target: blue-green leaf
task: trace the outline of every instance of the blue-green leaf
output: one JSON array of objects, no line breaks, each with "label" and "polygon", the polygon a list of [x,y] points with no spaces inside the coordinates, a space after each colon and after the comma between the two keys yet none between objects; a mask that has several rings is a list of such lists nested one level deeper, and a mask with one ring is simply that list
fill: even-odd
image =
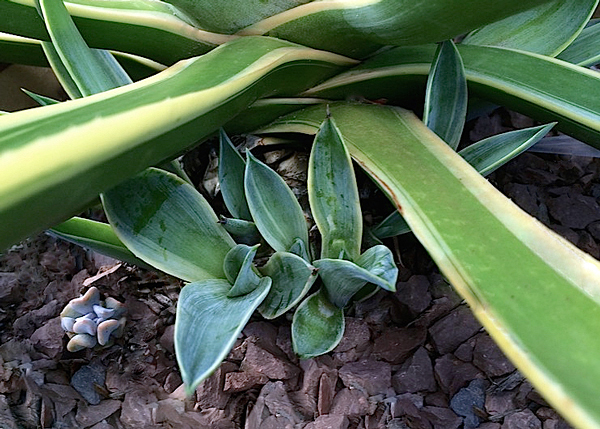
[{"label": "blue-green leaf", "polygon": [[489,137],[473,144],[460,151],[459,154],[481,174],[484,176],[490,174],[498,168],[528,149],[540,140],[551,130],[555,123],[518,130],[508,132]]},{"label": "blue-green leaf", "polygon": [[552,0],[536,7],[493,23],[476,30],[465,38],[462,43],[511,48],[551,56],[555,56],[571,43],[587,23],[598,3],[598,0]]},{"label": "blue-green leaf", "polygon": [[467,84],[462,60],[456,47],[451,40],[446,40],[438,46],[427,83],[423,122],[453,149],[458,147],[464,126],[466,117],[468,100],[467,93]]},{"label": "blue-green leaf", "polygon": [[24,88],[20,89],[41,106],[56,104],[60,103],[61,102],[52,98],[31,92]]},{"label": "blue-green leaf", "polygon": [[329,300],[335,305],[341,308],[345,307],[353,296],[368,283],[372,283],[387,290],[394,291],[398,272],[394,262],[392,253],[386,246],[378,245],[369,249],[358,258],[357,263],[339,259],[321,259],[314,262],[314,266],[318,268],[320,276],[326,289]]},{"label": "blue-green leaf", "polygon": [[281,177],[273,170],[261,162],[249,152],[246,166],[245,183],[246,196],[252,217],[260,233],[271,247],[277,251],[288,251],[298,238],[308,244],[308,234],[306,221],[299,203],[291,190]]},{"label": "blue-green leaf", "polygon": [[233,286],[228,294],[228,297],[233,297],[245,295],[255,289],[261,281],[261,279],[258,274],[254,271],[253,261],[259,245],[255,245],[249,249],[243,260],[234,282]]},{"label": "blue-green leaf", "polygon": [[334,349],[340,341],[343,335],[345,326],[343,309],[335,306],[328,299],[322,288],[321,290],[305,299],[299,306],[294,315],[292,323],[292,343],[294,351],[303,359],[307,359],[324,354]]},{"label": "blue-green leaf", "polygon": [[219,223],[211,207],[201,194],[185,181],[174,175],[161,170],[150,168],[103,194],[102,199],[108,219],[121,241],[138,257],[154,267],[187,281],[194,281],[212,278],[226,278],[223,269],[223,262],[227,253],[235,244]]},{"label": "blue-green leaf", "polygon": [[317,277],[317,272],[316,268],[297,255],[285,252],[275,252],[261,270],[262,274],[271,278],[272,282],[271,290],[259,308],[259,311],[264,318],[271,319],[276,318],[283,314],[294,306],[307,294]]},{"label": "blue-green leaf", "polygon": [[62,1],[54,0],[37,0],[53,45],[65,68],[83,96],[87,96],[131,83],[132,81],[120,65],[108,51],[90,49],[79,32]]},{"label": "blue-green leaf", "polygon": [[582,66],[589,66],[600,63],[600,18],[585,28],[571,44],[563,51],[559,54],[557,58]]},{"label": "blue-green leaf", "polygon": [[233,217],[249,221],[252,219],[246,198],[244,188],[244,176],[246,163],[243,158],[236,149],[229,138],[221,128],[219,135],[220,141],[219,164],[219,182],[222,195],[226,206]]},{"label": "blue-green leaf", "polygon": [[338,258],[345,253],[352,261],[359,256],[362,233],[362,217],[356,180],[351,159],[339,131],[331,118],[327,118],[322,124],[316,136],[310,156],[308,170],[308,194],[312,213],[322,238],[321,258]]},{"label": "blue-green leaf", "polygon": [[49,233],[62,239],[102,254],[128,263],[146,268],[150,268],[147,264],[130,252],[128,248],[121,242],[112,229],[109,224],[78,217],[74,217],[52,228]]},{"label": "blue-green leaf", "polygon": [[187,395],[191,395],[198,384],[208,377],[220,364],[230,351],[239,335],[252,314],[268,293],[271,279],[264,277],[256,289],[245,295],[231,298],[227,296],[231,286],[228,281],[221,279],[209,279],[188,284],[181,291],[178,302],[175,329],[175,351]]},{"label": "blue-green leaf", "polygon": [[221,216],[219,221],[227,232],[232,236],[237,243],[251,245],[257,244],[261,239],[260,233],[253,222],[240,219],[234,219]]}]

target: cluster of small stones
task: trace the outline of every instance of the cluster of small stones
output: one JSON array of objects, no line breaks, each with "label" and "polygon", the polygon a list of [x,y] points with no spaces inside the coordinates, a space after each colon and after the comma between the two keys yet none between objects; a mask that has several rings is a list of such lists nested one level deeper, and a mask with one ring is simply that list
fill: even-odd
[{"label": "cluster of small stones", "polygon": [[112,345],[112,338],[119,338],[123,334],[126,318],[122,317],[125,312],[124,304],[113,298],[107,297],[105,301],[101,301],[99,290],[95,287],[91,287],[85,294],[70,301],[60,314],[62,327],[70,338],[66,348],[72,353],[87,348],[92,348],[98,345],[103,346]]}]

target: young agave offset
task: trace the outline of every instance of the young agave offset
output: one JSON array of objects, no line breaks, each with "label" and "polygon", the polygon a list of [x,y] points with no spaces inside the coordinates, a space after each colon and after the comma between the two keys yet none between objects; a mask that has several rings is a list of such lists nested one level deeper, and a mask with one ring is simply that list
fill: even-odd
[{"label": "young agave offset", "polygon": [[[344,309],[358,292],[378,286],[393,292],[398,272],[390,250],[381,244],[361,252],[362,220],[357,187],[351,160],[333,120],[328,117],[320,127],[310,156],[308,184],[311,210],[321,234],[321,257],[315,260],[311,255],[307,224],[302,210],[292,191],[278,174],[249,153],[245,162],[225,135],[221,135],[221,170],[224,198],[232,214],[244,214],[247,227],[254,225],[274,252],[264,266],[258,268],[252,263],[259,245],[235,244],[202,195],[182,179],[162,170],[150,169],[103,194],[103,201],[109,222],[120,239],[135,255],[150,265],[189,282],[182,290],[178,305],[175,334],[176,354],[188,393],[215,370],[230,350],[252,313],[257,310],[266,318],[275,318],[296,307],[292,324],[292,340],[295,351],[304,359],[331,351],[341,339],[344,329]],[[306,297],[314,286],[319,288],[313,294]]]}]

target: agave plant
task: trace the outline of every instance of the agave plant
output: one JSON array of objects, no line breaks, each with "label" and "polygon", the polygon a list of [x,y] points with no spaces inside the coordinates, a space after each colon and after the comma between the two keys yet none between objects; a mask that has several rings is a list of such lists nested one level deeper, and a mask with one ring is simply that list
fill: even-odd
[{"label": "agave plant", "polygon": [[[184,245],[165,232],[148,241],[143,235],[150,212],[173,203],[168,186],[186,203],[169,213],[173,222],[188,225],[203,203],[182,178],[148,167],[177,168],[168,161],[224,129],[230,133],[317,134],[328,112],[336,125],[334,136],[344,143],[353,159],[375,180],[397,208],[397,213],[369,232],[378,238],[410,229],[425,246],[441,270],[509,358],[575,427],[600,427],[599,381],[600,265],[516,207],[481,177],[547,133],[548,125],[480,142],[456,153],[470,97],[508,107],[542,121],[554,121],[558,130],[600,148],[600,76],[585,67],[598,62],[599,25],[590,20],[597,0],[504,0],[483,4],[472,0],[332,0],[260,2],[201,0],[114,2],[83,0],[62,3],[56,0],[5,0],[1,2],[0,61],[52,66],[72,101],[57,103],[37,97],[46,106],[0,116],[0,246],[6,247],[31,234],[52,227],[64,236],[130,261],[141,261],[166,271],[173,265],[182,267],[179,276],[189,282],[180,298],[179,314],[211,319],[200,311],[237,312],[238,327],[272,290],[277,269],[255,272],[252,247],[239,247],[215,221],[204,229],[190,228],[193,245]],[[239,226],[255,227],[275,251],[292,254],[318,269],[325,285],[328,270],[354,263],[350,271],[367,283],[375,283],[357,244],[359,222],[349,227],[355,243],[350,248],[314,215],[325,242],[319,260],[295,241],[278,248],[268,228],[260,227],[265,211],[253,205],[248,177],[243,190],[231,193],[230,211]],[[71,218],[101,195],[113,225]],[[212,370],[228,347],[221,347],[204,371],[189,376],[190,386]],[[139,248],[177,249],[177,255],[151,258]],[[143,181],[149,199],[127,204],[139,181]],[[199,356],[201,332],[194,332],[195,339],[185,339],[191,357]],[[117,213],[130,209],[131,227],[127,233]],[[343,219],[347,210],[339,198],[332,208]],[[244,194],[250,213],[237,212]],[[207,303],[203,310],[183,303],[197,300]],[[251,283],[236,290],[242,272]],[[327,192],[340,196],[341,190],[329,183]],[[424,111],[422,120],[403,107]],[[219,256],[205,258],[209,245]],[[326,209],[312,200],[313,212]],[[213,235],[222,237],[214,243],[204,240]],[[260,165],[250,156],[246,167]]]}]

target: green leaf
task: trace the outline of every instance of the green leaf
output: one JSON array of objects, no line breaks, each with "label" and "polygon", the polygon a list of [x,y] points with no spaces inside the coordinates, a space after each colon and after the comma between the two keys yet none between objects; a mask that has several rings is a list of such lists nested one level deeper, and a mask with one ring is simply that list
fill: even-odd
[{"label": "green leaf", "polygon": [[[557,129],[575,137],[595,147],[600,147],[600,74],[553,58],[509,49],[459,44],[458,48],[463,61],[470,94],[520,112],[541,121],[558,121]],[[389,104],[402,104],[420,88],[424,86],[434,52],[434,45],[391,49],[377,55],[350,71],[339,75],[304,93],[308,96],[341,99],[349,93],[372,100],[386,98]]]},{"label": "green leaf", "polygon": [[316,136],[310,155],[308,169],[308,193],[311,210],[316,224],[322,236],[321,258],[339,258],[344,251],[352,261],[360,255],[360,246],[362,235],[362,217],[356,180],[350,156],[338,131],[333,120],[328,117],[322,124]]},{"label": "green leaf", "polygon": [[493,23],[479,29],[468,35],[462,42],[466,44],[494,46],[517,49],[551,56],[555,56],[571,43],[587,23],[598,4],[598,0],[554,0],[540,5],[536,7]]},{"label": "green leaf", "polygon": [[[170,65],[182,59],[203,54],[218,45],[231,41],[234,37],[200,31],[193,25],[193,21],[181,11],[163,1],[146,0],[126,1],[81,1],[68,2],[67,6],[74,20],[90,46],[134,54]],[[0,2],[0,16],[6,17],[0,23],[0,31],[40,40],[48,40],[48,34],[32,0],[22,2],[6,1]]]},{"label": "green leaf", "polygon": [[[512,203],[409,112],[391,107],[340,103],[331,105],[331,112],[355,160],[382,186],[446,277],[468,303],[473,312],[503,351],[553,407],[563,414],[574,427],[600,428],[600,397],[595,393],[600,382],[600,369],[594,357],[600,355],[600,338],[595,330],[600,324],[600,263],[551,231]],[[315,133],[325,109],[321,108],[293,114],[305,131],[309,123]],[[282,118],[289,128],[292,118]]]},{"label": "green leaf", "polygon": [[77,84],[73,79],[65,66],[56,49],[51,42],[41,42],[41,46],[49,64],[62,87],[71,99],[83,98],[83,96]]},{"label": "green leaf", "polygon": [[65,68],[83,96],[87,96],[131,83],[132,81],[120,65],[108,51],[90,49],[77,29],[62,0],[35,0],[39,6],[53,45]]},{"label": "green leaf", "polygon": [[254,248],[250,246],[242,244],[236,244],[226,255],[223,262],[223,269],[225,276],[230,283],[234,283],[242,267],[247,256],[251,253],[255,254]]},{"label": "green leaf", "polygon": [[596,20],[596,21],[584,29],[582,31],[574,41],[563,51],[558,56],[559,59],[573,63],[582,66],[589,66],[600,63],[600,20]]},{"label": "green leaf", "polygon": [[138,257],[153,266],[167,273],[188,281],[195,281],[213,278],[226,278],[223,269],[223,261],[229,251],[235,244],[219,223],[211,207],[201,194],[186,182],[174,175],[161,170],[150,168],[102,195],[102,200],[109,222],[122,242]]},{"label": "green leaf", "polygon": [[298,307],[293,317],[292,326],[292,343],[294,351],[301,359],[307,359],[327,353],[335,348],[342,338],[345,329],[343,309],[337,307],[329,301],[323,289],[305,299]]},{"label": "green leaf", "polygon": [[438,46],[431,70],[428,77],[424,110],[423,122],[453,149],[458,147],[464,126],[466,117],[468,100],[467,87],[463,64],[457,48],[451,40],[446,40]]},{"label": "green leaf", "polygon": [[219,135],[220,142],[219,163],[219,182],[221,191],[226,207],[234,218],[242,219],[248,221],[252,220],[245,194],[244,187],[244,175],[246,164],[243,158],[236,149],[229,138],[221,128]]},{"label": "green leaf", "polygon": [[37,94],[27,90],[27,89],[22,88],[21,90],[40,105],[41,106],[51,105],[60,103],[61,102],[52,98]]},{"label": "green leaf", "polygon": [[94,251],[130,264],[146,268],[150,268],[145,262],[135,256],[119,239],[112,229],[109,224],[78,217],[75,217],[52,228],[49,233],[62,239]]},{"label": "green leaf", "polygon": [[[229,292],[227,297],[233,298],[231,297],[241,296],[251,292],[257,287],[262,280],[255,270],[253,263],[259,245],[255,245],[249,249],[245,256],[237,273],[233,286]],[[226,261],[223,266],[230,265]],[[231,255],[231,251],[227,254],[227,255]]]},{"label": "green leaf", "polygon": [[394,211],[382,221],[371,229],[371,233],[378,239],[383,239],[392,237],[404,234],[410,232],[410,228],[406,222],[398,211]]},{"label": "green leaf", "polygon": [[230,351],[242,330],[252,314],[268,293],[271,280],[265,276],[254,291],[242,296],[232,298],[227,296],[231,286],[228,281],[219,279],[209,279],[188,284],[181,291],[178,302],[175,326],[175,352],[187,395],[190,396],[198,385],[215,371]]},{"label": "green leaf", "polygon": [[[490,174],[498,168],[528,149],[542,139],[552,128],[556,124],[548,124],[504,133],[489,137],[471,145],[459,152],[464,159],[483,176]],[[410,232],[410,228],[399,212],[395,211],[379,224],[371,229],[371,234],[380,239],[388,238]]]},{"label": "green leaf", "polygon": [[270,246],[277,251],[288,251],[298,238],[308,244],[308,234],[306,221],[302,210],[296,198],[291,190],[281,177],[277,173],[254,157],[251,153],[247,152],[247,159],[245,179],[245,188],[247,201],[254,221],[261,234]]},{"label": "green leaf", "polygon": [[388,248],[382,245],[378,245],[367,250],[355,263],[339,259],[321,259],[313,262],[314,266],[318,269],[329,299],[333,304],[340,308],[344,308],[353,296],[369,282],[390,291],[395,291],[395,287],[398,271],[393,260],[393,256]]},{"label": "green leaf", "polygon": [[555,123],[508,132],[489,137],[473,144],[460,151],[459,154],[474,168],[483,176],[490,174],[498,168],[528,149],[543,138],[552,128]]},{"label": "green leaf", "polygon": [[262,274],[271,278],[272,282],[271,290],[259,308],[261,315],[267,319],[273,319],[280,316],[296,305],[306,295],[317,278],[317,270],[302,258],[294,254],[285,252],[276,252],[271,256],[269,260],[261,269]]},{"label": "green leaf", "polygon": [[4,248],[32,234],[46,229],[75,215],[99,194],[148,167],[172,159],[211,135],[258,98],[265,95],[282,95],[298,93],[355,62],[337,55],[317,51],[267,37],[248,37],[238,39],[201,57],[187,60],[151,78],[86,98],[11,114],[0,117],[0,249]]},{"label": "green leaf", "polygon": [[226,218],[221,216],[219,221],[225,229],[234,239],[237,243],[251,245],[258,243],[261,239],[260,233],[253,222],[237,219]]}]

